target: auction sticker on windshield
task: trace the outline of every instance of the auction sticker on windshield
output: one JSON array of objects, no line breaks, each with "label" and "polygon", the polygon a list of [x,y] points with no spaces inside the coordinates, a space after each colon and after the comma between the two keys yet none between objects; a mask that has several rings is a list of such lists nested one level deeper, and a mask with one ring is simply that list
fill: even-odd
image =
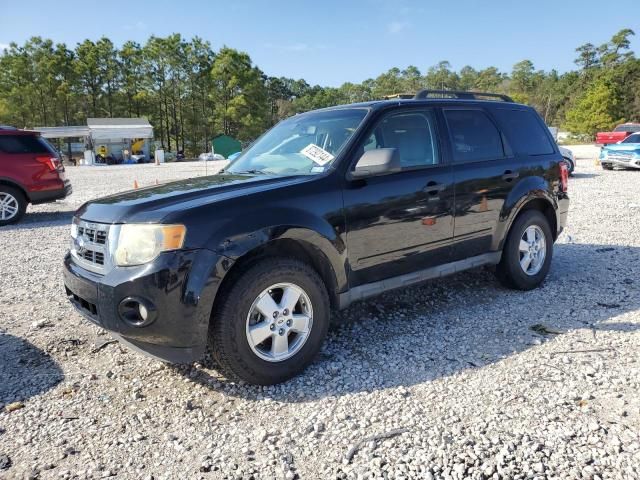
[{"label": "auction sticker on windshield", "polygon": [[330,153],[318,146],[312,143],[310,144],[299,152],[304,155],[320,166],[323,166],[333,160],[334,156]]}]

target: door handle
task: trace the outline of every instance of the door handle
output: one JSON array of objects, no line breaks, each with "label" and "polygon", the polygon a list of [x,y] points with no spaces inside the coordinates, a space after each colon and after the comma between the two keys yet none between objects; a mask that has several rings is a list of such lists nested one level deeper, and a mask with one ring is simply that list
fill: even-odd
[{"label": "door handle", "polygon": [[508,182],[510,182],[515,179],[519,177],[519,173],[517,172],[513,172],[510,170],[506,170],[502,176],[502,179]]},{"label": "door handle", "polygon": [[423,190],[430,195],[436,195],[446,188],[446,184],[439,183],[433,182],[435,181],[430,181]]}]

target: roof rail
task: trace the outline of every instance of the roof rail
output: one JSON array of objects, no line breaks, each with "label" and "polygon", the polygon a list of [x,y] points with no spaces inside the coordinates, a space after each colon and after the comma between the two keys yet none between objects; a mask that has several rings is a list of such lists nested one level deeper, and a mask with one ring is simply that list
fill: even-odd
[{"label": "roof rail", "polygon": [[494,93],[484,92],[463,91],[447,90],[436,90],[424,89],[417,92],[414,99],[441,98],[452,98],[472,100],[480,100],[488,98],[501,100],[505,102],[509,102],[513,103],[513,99],[507,95]]},{"label": "roof rail", "polygon": [[382,98],[385,100],[400,99],[412,99],[416,96],[414,94],[406,93],[396,93],[398,94],[386,95]]}]

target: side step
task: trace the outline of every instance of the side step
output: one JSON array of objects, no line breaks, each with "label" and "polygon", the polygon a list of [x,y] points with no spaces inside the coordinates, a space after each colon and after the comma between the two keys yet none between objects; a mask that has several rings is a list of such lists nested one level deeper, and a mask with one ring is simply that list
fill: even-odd
[{"label": "side step", "polygon": [[420,283],[429,280],[442,277],[473,268],[485,265],[498,264],[501,258],[502,252],[492,252],[469,258],[394,277],[358,286],[351,289],[343,293],[339,294],[339,309],[347,308],[351,303],[376,296],[387,291]]}]

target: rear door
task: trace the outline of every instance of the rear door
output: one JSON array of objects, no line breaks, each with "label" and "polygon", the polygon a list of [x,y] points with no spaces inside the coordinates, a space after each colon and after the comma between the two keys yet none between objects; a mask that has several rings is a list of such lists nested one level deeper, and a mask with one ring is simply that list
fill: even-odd
[{"label": "rear door", "polygon": [[386,113],[372,126],[354,159],[354,164],[365,150],[380,148],[394,148],[398,150],[402,165],[402,171],[387,175],[347,181],[344,192],[344,200],[347,230],[347,243],[351,270],[349,280],[352,287],[381,280],[448,262],[450,258],[453,235],[453,206],[454,192],[451,165],[443,162],[436,109],[420,107],[411,107]]},{"label": "rear door", "polygon": [[506,198],[522,173],[509,146],[494,120],[482,106],[444,107],[443,112],[448,129],[453,167],[453,176],[456,187],[454,214],[455,218],[453,260],[459,260],[489,252],[491,249],[493,236]]}]

